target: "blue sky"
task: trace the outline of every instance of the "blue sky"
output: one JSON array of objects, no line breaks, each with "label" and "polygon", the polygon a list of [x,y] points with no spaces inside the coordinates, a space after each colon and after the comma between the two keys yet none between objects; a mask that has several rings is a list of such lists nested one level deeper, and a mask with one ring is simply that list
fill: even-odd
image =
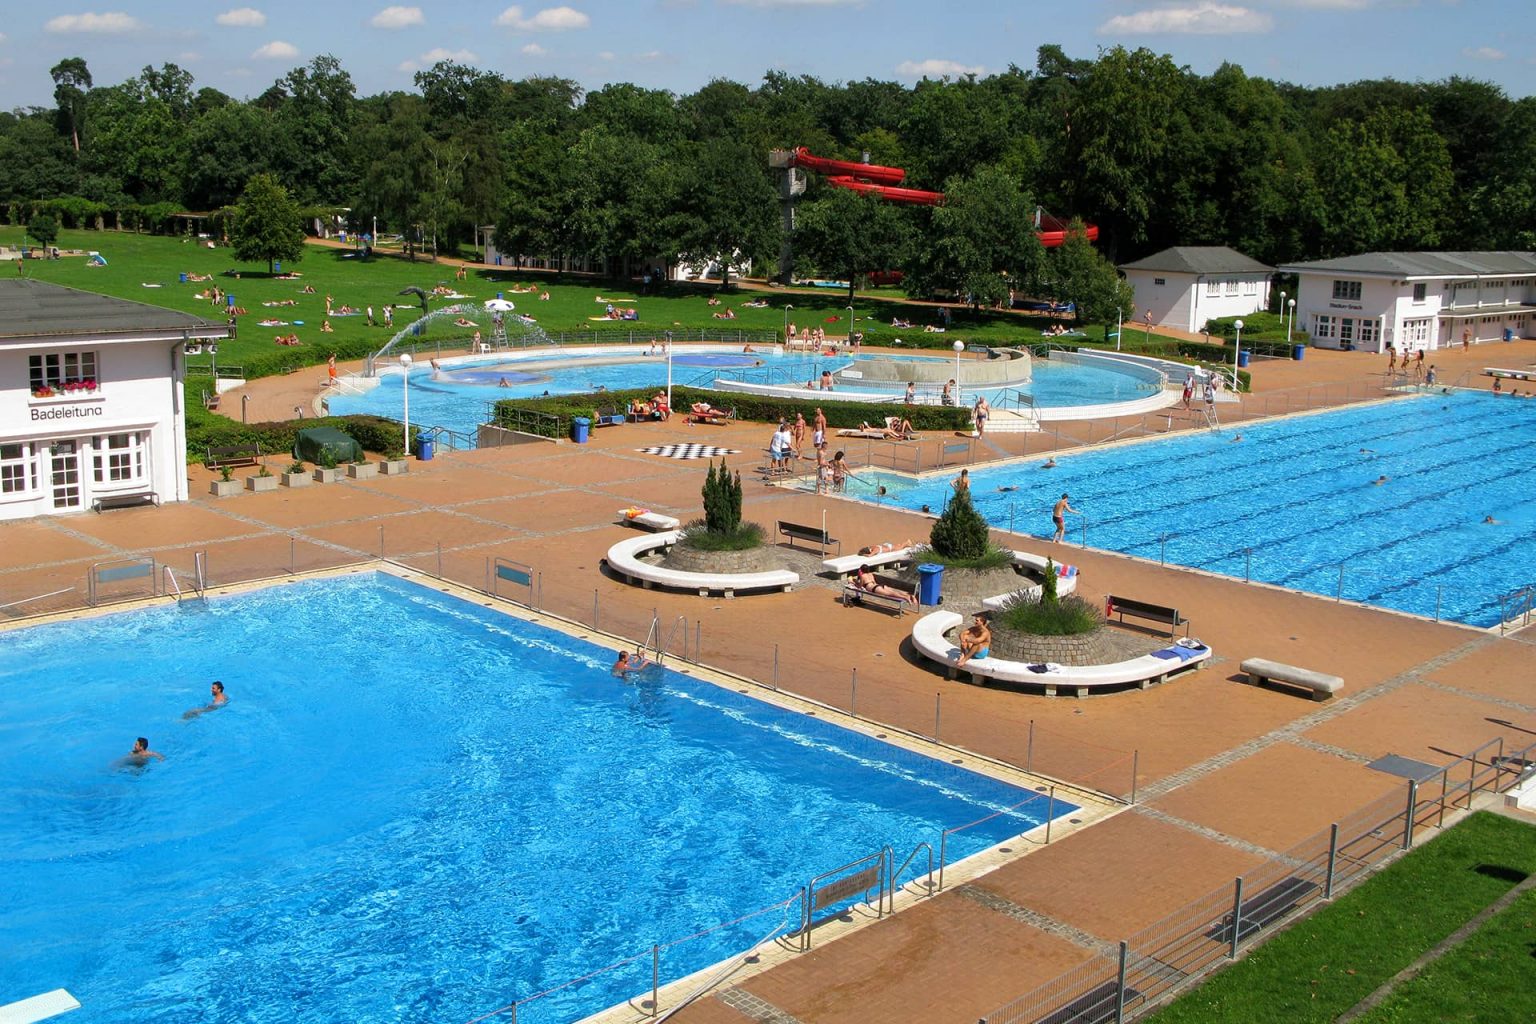
[{"label": "blue sky", "polygon": [[290,68],[328,51],[341,59],[362,94],[412,87],[411,73],[444,57],[517,78],[538,74],[574,79],[590,90],[618,80],[687,94],[716,77],[755,85],[769,69],[836,82],[869,78],[913,82],[923,77],[1004,71],[1010,63],[1032,69],[1039,44],[1059,43],[1071,57],[1092,58],[1101,46],[1146,47],[1204,74],[1230,59],[1255,75],[1315,86],[1379,77],[1429,81],[1458,75],[1494,82],[1515,98],[1536,94],[1536,3],[1531,0],[892,0],[536,0],[518,5],[480,0],[394,4],[331,0],[182,0],[78,6],[71,0],[13,5],[0,26],[0,102],[9,107],[53,104],[49,68],[65,57],[84,56],[98,85],[117,84],[147,64],[178,63],[204,84],[241,98],[257,95]]}]

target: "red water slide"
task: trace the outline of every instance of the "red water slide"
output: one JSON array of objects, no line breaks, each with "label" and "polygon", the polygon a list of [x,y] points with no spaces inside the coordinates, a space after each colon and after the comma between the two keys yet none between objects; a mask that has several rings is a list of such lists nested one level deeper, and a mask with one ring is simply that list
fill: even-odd
[{"label": "red water slide", "polygon": [[[793,154],[789,164],[826,176],[829,185],[902,203],[935,206],[944,203],[945,193],[897,186],[905,177],[904,169],[856,162],[836,160],[814,156],[806,147],[798,147]],[[1037,233],[1044,248],[1061,246],[1071,233],[1069,223],[1042,212],[1037,217]],[[1083,234],[1091,243],[1099,237],[1098,226],[1084,225]]]}]

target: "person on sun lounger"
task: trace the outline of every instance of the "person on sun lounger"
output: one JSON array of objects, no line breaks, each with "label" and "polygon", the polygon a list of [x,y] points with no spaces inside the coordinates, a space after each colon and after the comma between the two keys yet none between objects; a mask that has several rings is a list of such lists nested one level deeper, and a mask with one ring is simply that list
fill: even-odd
[{"label": "person on sun lounger", "polygon": [[883,430],[884,438],[891,440],[911,440],[915,435],[910,420],[903,418],[889,417]]},{"label": "person on sun lounger", "polygon": [[860,569],[853,577],[852,585],[858,590],[880,596],[899,599],[909,603],[917,603],[917,598],[914,593],[883,584],[878,582],[875,576],[866,569]]},{"label": "person on sun lounger", "polygon": [[857,553],[862,556],[869,556],[893,552],[894,551],[910,549],[915,543],[910,539],[900,543],[886,542],[860,548]]}]

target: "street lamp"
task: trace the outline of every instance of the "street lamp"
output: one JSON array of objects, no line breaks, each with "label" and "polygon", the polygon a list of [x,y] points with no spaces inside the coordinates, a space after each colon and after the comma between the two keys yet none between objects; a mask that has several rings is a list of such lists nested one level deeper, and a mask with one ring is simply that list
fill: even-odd
[{"label": "street lamp", "polygon": [[1241,332],[1244,326],[1243,320],[1237,318],[1234,322],[1236,337],[1234,349],[1234,393],[1240,391],[1238,372],[1238,367],[1241,355]]},{"label": "street lamp", "polygon": [[1287,344],[1291,343],[1291,334],[1294,323],[1294,313],[1296,300],[1293,298],[1289,300],[1289,315],[1287,321]]},{"label": "street lamp", "polygon": [[956,363],[956,371],[955,380],[956,384],[955,393],[955,403],[958,407],[961,403],[960,363],[961,355],[965,347],[964,341],[956,340],[953,344],[953,349],[955,353]]},{"label": "street lamp", "polygon": [[1283,289],[1279,293],[1279,300],[1278,313],[1284,318],[1287,294]]},{"label": "street lamp", "polygon": [[791,304],[787,304],[784,308],[782,329],[781,330],[781,336],[787,349],[792,347],[787,332],[787,320],[788,312],[796,308]]},{"label": "street lamp", "polygon": [[672,331],[665,332],[666,342],[667,372],[667,408],[669,415],[672,408]]},{"label": "street lamp", "polygon": [[409,373],[413,359],[410,353],[406,352],[400,354],[399,359],[402,369],[403,414],[404,428],[404,448],[408,452],[410,447],[409,398]]},{"label": "street lamp", "polygon": [[849,314],[848,335],[848,346],[851,352],[853,345],[853,338],[855,318],[854,307],[850,305],[846,307]]}]

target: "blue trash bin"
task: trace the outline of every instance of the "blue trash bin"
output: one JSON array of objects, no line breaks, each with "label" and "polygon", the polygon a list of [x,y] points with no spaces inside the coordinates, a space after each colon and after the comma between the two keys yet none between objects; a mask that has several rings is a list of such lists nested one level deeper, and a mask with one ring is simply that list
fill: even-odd
[{"label": "blue trash bin", "polygon": [[942,582],[945,567],[941,564],[929,563],[922,563],[917,566],[918,578],[918,595],[919,605],[936,606],[942,603]]},{"label": "blue trash bin", "polygon": [[571,435],[574,442],[578,444],[588,444],[591,422],[589,417],[575,417],[572,421]]},{"label": "blue trash bin", "polygon": [[1292,359],[1295,361],[1302,361],[1305,356],[1306,346],[1302,344],[1295,344],[1292,349]]},{"label": "blue trash bin", "polygon": [[434,458],[435,450],[434,439],[428,435],[423,434],[416,437],[416,456],[419,461],[429,461]]},{"label": "blue trash bin", "polygon": [[1249,350],[1240,350],[1238,354],[1238,368],[1245,368],[1249,366],[1251,354]]},{"label": "blue trash bin", "polygon": [[189,278],[187,273],[179,273],[179,283],[183,284],[188,283]]},{"label": "blue trash bin", "polygon": [[235,297],[231,294],[226,294],[226,302],[227,308],[233,309],[235,306]]},{"label": "blue trash bin", "polygon": [[274,273],[280,274],[282,271],[282,265],[280,261],[274,261]]},{"label": "blue trash bin", "polygon": [[1506,342],[1512,342],[1514,339],[1514,332],[1512,328],[1504,328],[1503,333],[1503,340]]}]

